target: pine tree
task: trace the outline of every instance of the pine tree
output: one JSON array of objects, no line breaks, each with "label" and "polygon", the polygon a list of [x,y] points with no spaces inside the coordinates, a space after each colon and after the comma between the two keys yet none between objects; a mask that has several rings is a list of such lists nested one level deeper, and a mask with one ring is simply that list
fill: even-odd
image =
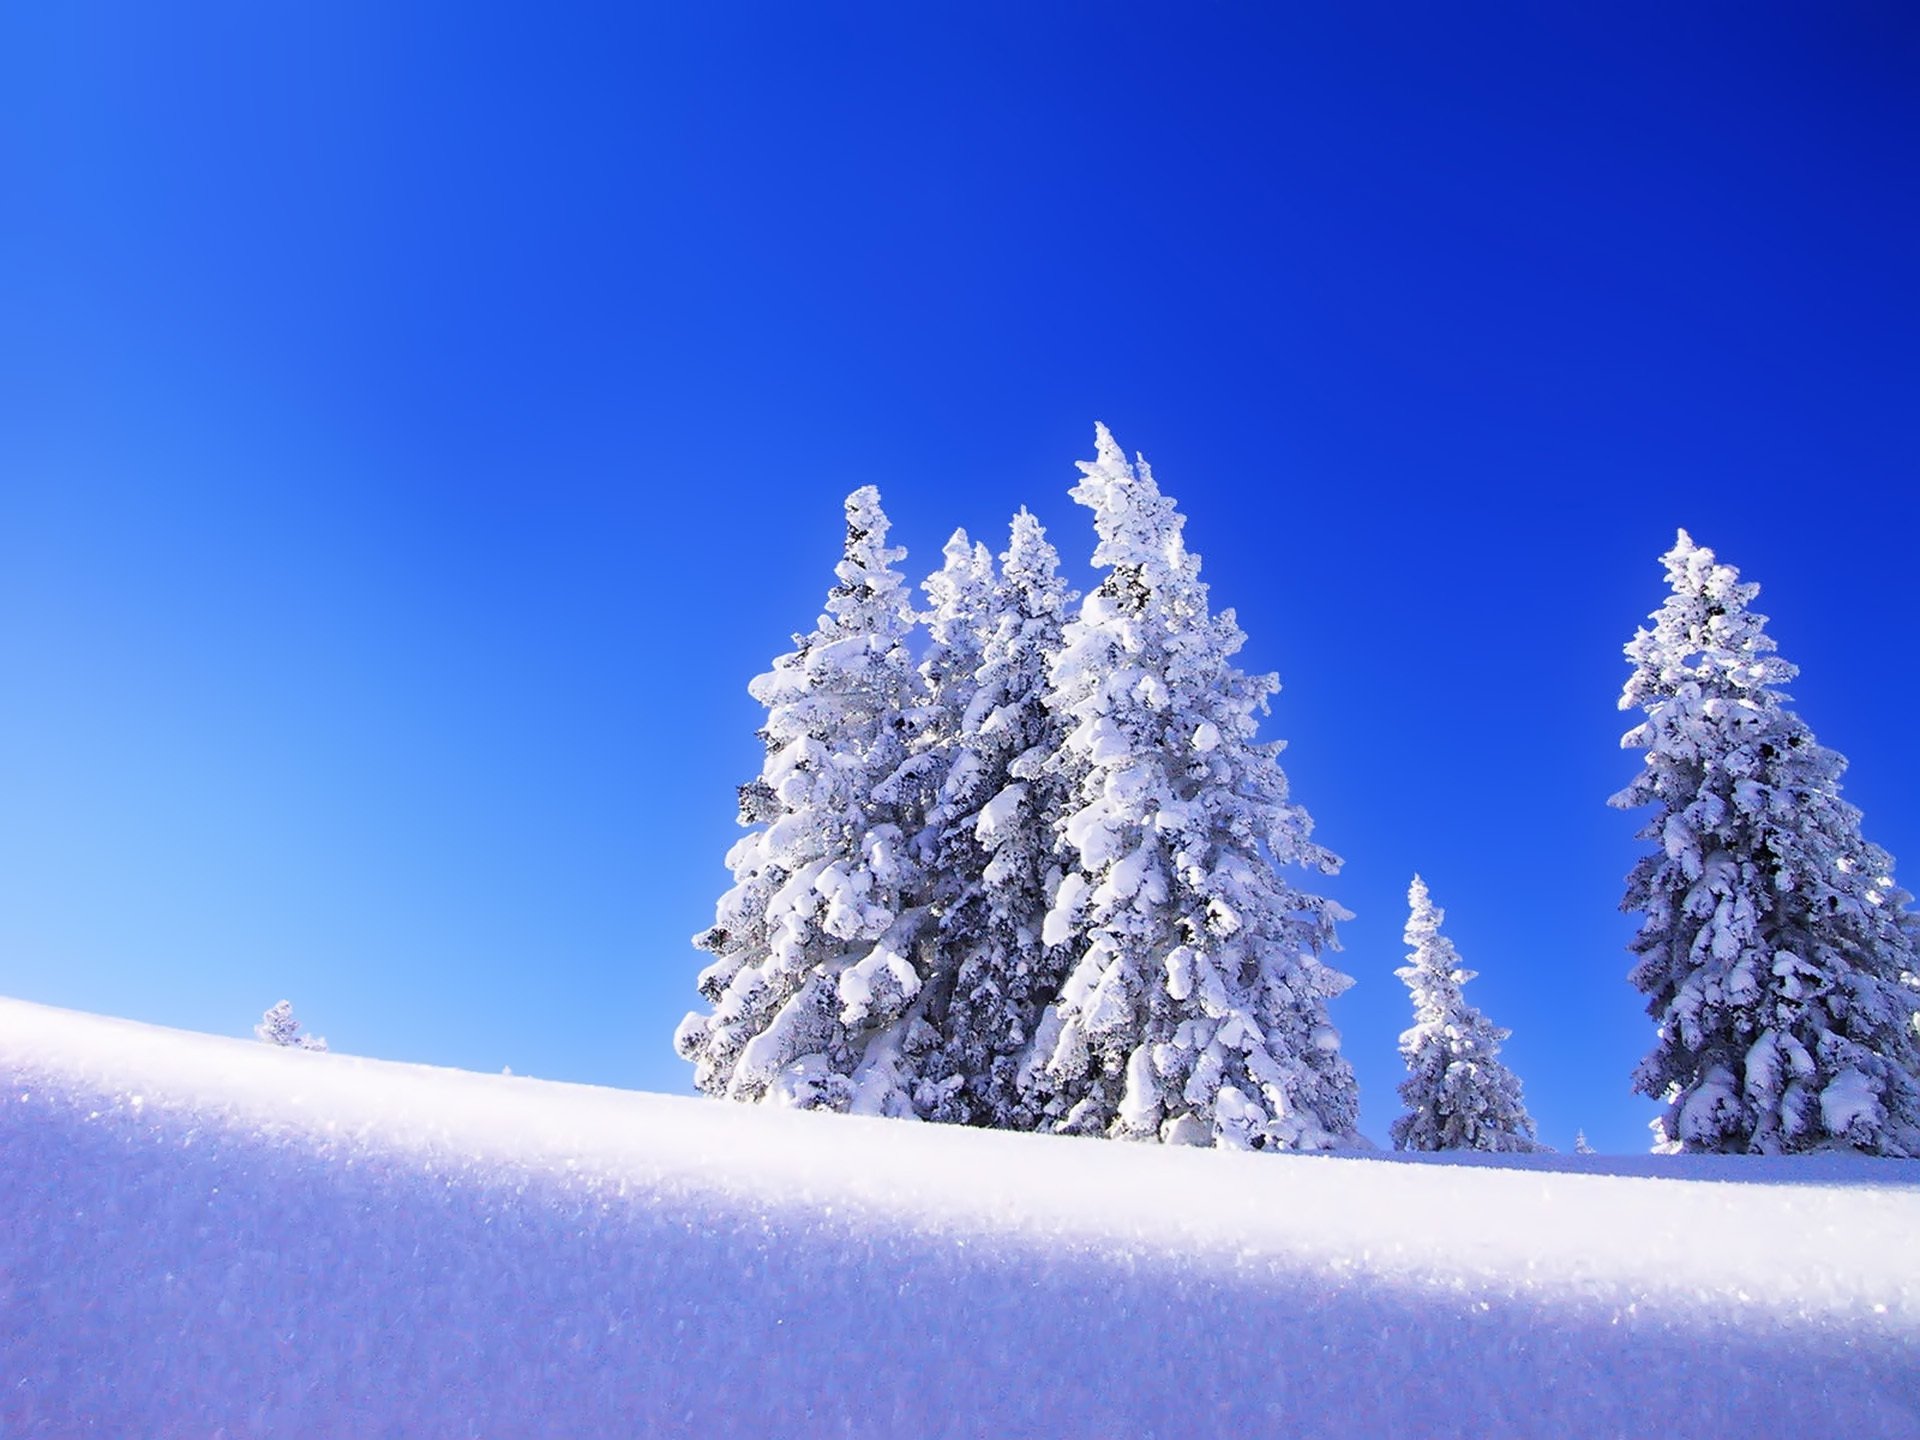
[{"label": "pine tree", "polygon": [[1819,745],[1780,689],[1796,672],[1764,632],[1765,617],[1747,608],[1759,590],[1682,533],[1664,560],[1672,594],[1625,648],[1633,667],[1619,706],[1645,712],[1621,745],[1647,752],[1641,773],[1611,801],[1617,808],[1655,807],[1639,837],[1655,846],[1629,874],[1623,909],[1642,913],[1632,983],[1646,995],[1658,1042],[1635,1073],[1635,1088],[1667,1105],[1655,1124],[1657,1148],[1723,1152],[1784,1153],[1839,1146],[1888,1155],[1920,1156],[1920,998],[1913,925],[1889,855],[1860,837],[1860,811],[1839,797],[1843,758]]},{"label": "pine tree", "polygon": [[975,764],[960,734],[978,688],[978,674],[985,641],[985,610],[996,581],[990,552],[957,528],[943,548],[943,566],[922,583],[929,607],[920,614],[928,633],[927,654],[920,666],[926,696],[915,724],[914,758],[909,777],[921,826],[914,838],[914,855],[927,882],[924,897],[932,917],[925,947],[925,992],[907,1046],[911,1062],[900,1072],[919,1117],[944,1121],[965,1120],[964,1071],[956,1066],[941,1037],[953,993],[960,956],[948,937],[978,886],[982,864],[956,833],[956,810],[971,791]]},{"label": "pine tree", "polygon": [[1584,1129],[1576,1131],[1576,1135],[1573,1150],[1576,1155],[1592,1155],[1596,1153],[1584,1133]]},{"label": "pine tree", "polygon": [[291,1002],[283,999],[267,1009],[253,1031],[257,1038],[270,1045],[314,1051],[326,1051],[328,1047],[325,1038],[301,1034],[301,1023],[294,1017]]},{"label": "pine tree", "polygon": [[967,710],[979,688],[978,675],[987,638],[988,611],[998,581],[990,552],[985,545],[972,543],[964,529],[956,529],[943,548],[943,566],[922,584],[930,605],[923,615],[929,636],[928,654],[921,666],[927,693],[926,709],[933,718],[927,739],[936,745],[948,744],[960,733]]},{"label": "pine tree", "polygon": [[925,979],[920,954],[926,910],[912,846],[923,824],[912,799],[927,761],[913,752],[915,717],[924,713],[924,686],[907,643],[915,620],[904,579],[894,567],[906,552],[885,545],[889,526],[877,491],[867,486],[848,497],[846,543],[835,584],[815,628],[748,688],[769,711],[760,735],[767,752],[760,778],[741,788],[741,824],[758,828],[735,844],[727,859],[736,883],[717,903],[716,923],[694,942],[717,957],[700,975],[698,988],[713,1010],[689,1013],[676,1034],[676,1048],[695,1065],[696,1084],[708,1093],[739,1100],[868,1113],[910,1113],[903,1042],[911,1034]]},{"label": "pine tree", "polygon": [[[939,1054],[929,1062],[920,1108],[930,1118],[1004,1128],[1032,1129],[1037,1117],[1020,1092],[1018,1071],[1042,1005],[1059,987],[1060,957],[1042,944],[1041,934],[1052,888],[1059,880],[1057,827],[1064,785],[1048,764],[1060,751],[1063,730],[1045,703],[1048,668],[1059,647],[1070,593],[1058,575],[1058,558],[1038,521],[1023,508],[1014,518],[1001,574],[983,590],[957,583],[940,589],[931,623],[937,654],[962,648],[954,632],[972,633],[973,684],[953,718],[941,791],[933,816],[937,837],[931,867],[940,887],[939,953],[945,991],[932,1017],[941,1037]],[[948,571],[959,568],[959,556],[950,546]],[[977,556],[967,573],[980,573]]]},{"label": "pine tree", "polygon": [[1181,542],[1183,520],[1142,461],[1131,466],[1103,426],[1073,498],[1093,510],[1099,542],[1093,561],[1110,572],[1066,630],[1050,678],[1048,705],[1069,729],[1054,767],[1073,787],[1061,830],[1072,859],[1044,923],[1042,943],[1067,947],[1073,967],[1039,1027],[1025,1080],[1048,1129],[1252,1148],[1322,1148],[1352,1135],[1356,1106],[1354,1083],[1324,1003],[1352,982],[1317,959],[1344,913],[1330,901],[1292,888],[1278,867],[1299,864],[1330,874],[1339,861],[1310,841],[1308,815],[1289,800],[1276,744],[1255,742],[1257,718],[1278,686],[1273,676],[1249,676],[1230,663],[1244,639],[1230,611],[1211,614],[1197,559]]},{"label": "pine tree", "polygon": [[1396,1149],[1423,1151],[1458,1150],[1529,1152],[1540,1150],[1534,1121],[1525,1108],[1518,1079],[1497,1057],[1510,1032],[1494,1025],[1464,997],[1463,987],[1476,973],[1464,968],[1452,942],[1439,932],[1445,912],[1432,904],[1427,887],[1417,874],[1409,890],[1410,918],[1403,937],[1411,949],[1407,964],[1395,971],[1411,991],[1415,1024],[1400,1036],[1400,1050],[1409,1073],[1398,1089],[1407,1110],[1390,1127]]},{"label": "pine tree", "polygon": [[964,530],[956,530],[944,547],[944,565],[922,584],[930,605],[922,614],[928,634],[927,655],[920,668],[926,698],[916,719],[911,781],[923,827],[915,837],[916,853],[929,878],[929,892],[938,915],[947,913],[970,882],[969,877],[954,870],[946,850],[956,811],[956,798],[971,789],[978,766],[962,734],[979,690],[979,673],[986,643],[987,611],[998,581],[988,547],[970,542]]}]

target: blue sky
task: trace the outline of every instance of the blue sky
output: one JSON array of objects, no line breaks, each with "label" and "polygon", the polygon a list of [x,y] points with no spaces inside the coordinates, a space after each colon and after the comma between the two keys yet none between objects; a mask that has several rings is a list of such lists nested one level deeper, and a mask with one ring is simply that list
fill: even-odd
[{"label": "blue sky", "polygon": [[1626,1076],[1650,1042],[1616,910],[1636,824],[1603,804],[1637,762],[1618,750],[1621,645],[1664,593],[1657,559],[1681,524],[1756,581],[1815,733],[1845,754],[1869,838],[1920,863],[1912,553],[1920,454],[1920,25],[1904,6],[1501,7],[753,6],[172,8],[73,4],[0,17],[0,993],[231,1034],[283,995],[341,1050],[623,1086],[686,1089],[671,1043],[734,833],[732,789],[759,761],[747,683],[820,608],[850,488],[879,484],[917,580],[955,524],[1000,546],[1013,509],[1034,508],[1084,584],[1092,529],[1065,495],[1102,419],[1182,503],[1216,601],[1239,610],[1250,667],[1279,671],[1287,772],[1346,871],[1326,888],[1356,913],[1337,961],[1359,982],[1336,1006],[1376,1138],[1395,1112],[1406,881],[1425,873],[1550,1142],[1643,1149],[1650,1110]]}]

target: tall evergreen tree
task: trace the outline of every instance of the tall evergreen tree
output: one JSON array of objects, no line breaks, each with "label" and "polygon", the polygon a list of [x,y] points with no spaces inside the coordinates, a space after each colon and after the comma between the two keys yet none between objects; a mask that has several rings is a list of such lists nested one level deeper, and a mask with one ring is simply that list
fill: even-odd
[{"label": "tall evergreen tree", "polygon": [[1197,558],[1182,543],[1183,520],[1142,461],[1131,466],[1103,426],[1073,498],[1093,510],[1099,542],[1093,561],[1110,572],[1066,630],[1050,679],[1049,706],[1069,729],[1054,765],[1073,785],[1061,831],[1074,861],[1057,888],[1041,942],[1068,947],[1073,966],[1036,1035],[1026,1081],[1049,1129],[1253,1148],[1312,1148],[1336,1143],[1354,1130],[1356,1090],[1324,1003],[1352,982],[1317,959],[1343,913],[1331,901],[1293,888],[1278,867],[1299,864],[1330,873],[1339,862],[1310,841],[1308,815],[1289,800],[1276,744],[1253,739],[1276,679],[1245,674],[1230,662],[1244,640],[1231,612],[1211,613]]},{"label": "tall evergreen tree", "polygon": [[1619,808],[1654,807],[1640,838],[1654,844],[1629,875],[1623,908],[1643,915],[1631,981],[1645,994],[1659,1039],[1635,1073],[1635,1089],[1667,1103],[1655,1126],[1658,1147],[1704,1151],[1778,1153],[1842,1146],[1888,1155],[1920,1156],[1920,993],[1912,922],[1889,855],[1860,837],[1860,811],[1839,797],[1843,758],[1819,745],[1780,689],[1796,672],[1764,632],[1765,617],[1748,608],[1759,589],[1682,533],[1664,561],[1672,594],[1625,648],[1633,669],[1619,704],[1645,713],[1621,744],[1645,752],[1644,768],[1611,802]]},{"label": "tall evergreen tree", "polygon": [[929,607],[921,613],[929,637],[920,670],[925,684],[925,702],[915,722],[914,755],[901,773],[903,788],[911,788],[921,825],[914,839],[914,853],[927,882],[923,899],[932,913],[924,947],[925,989],[903,1048],[899,1072],[918,1116],[945,1121],[962,1120],[965,1074],[951,1063],[941,1036],[954,989],[959,957],[949,937],[978,881],[981,863],[954,835],[956,806],[970,790],[974,763],[960,732],[979,686],[978,674],[985,642],[986,608],[996,580],[990,552],[957,528],[943,547],[943,566],[922,583]]},{"label": "tall evergreen tree", "polygon": [[[972,686],[953,720],[933,827],[937,834],[932,866],[940,898],[939,945],[944,991],[934,1017],[941,1044],[927,1070],[921,1110],[931,1118],[1005,1128],[1031,1129],[1037,1119],[1018,1086],[1019,1067],[1043,1003],[1058,989],[1060,958],[1042,943],[1041,934],[1052,888],[1059,880],[1057,829],[1064,785],[1049,763],[1060,751],[1064,728],[1045,704],[1049,664],[1059,648],[1070,593],[1058,574],[1058,558],[1037,520],[1023,508],[1014,518],[1001,572],[983,591],[967,583],[941,587],[931,622],[936,648],[956,629],[974,634]],[[949,570],[960,557],[950,550]],[[977,557],[967,573],[979,574]]]},{"label": "tall evergreen tree", "polygon": [[922,584],[930,605],[921,615],[927,630],[926,658],[921,663],[925,700],[915,722],[914,757],[902,773],[909,778],[923,824],[915,839],[916,853],[929,875],[929,892],[937,913],[946,914],[969,881],[940,859],[953,821],[956,794],[968,790],[977,766],[962,733],[979,689],[979,673],[987,638],[988,611],[997,582],[991,554],[985,545],[972,543],[963,529],[954,531],[943,550],[943,566]]},{"label": "tall evergreen tree", "polygon": [[1518,1079],[1497,1056],[1510,1031],[1496,1026],[1464,998],[1463,987],[1476,973],[1464,968],[1452,942],[1439,932],[1445,912],[1432,904],[1425,882],[1416,874],[1409,892],[1410,916],[1403,938],[1411,950],[1407,964],[1395,971],[1411,991],[1415,1023],[1399,1037],[1400,1051],[1409,1073],[1398,1089],[1407,1110],[1391,1124],[1391,1135],[1395,1148],[1415,1151],[1472,1150],[1495,1152],[1540,1151],[1535,1124],[1524,1104]]},{"label": "tall evergreen tree", "polygon": [[727,856],[736,884],[718,901],[715,924],[694,942],[717,957],[699,976],[700,993],[714,1008],[687,1015],[676,1035],[676,1048],[693,1063],[699,1088],[734,1099],[873,1113],[908,1113],[899,1048],[924,979],[918,952],[926,911],[912,845],[921,827],[902,768],[913,766],[912,730],[925,690],[907,643],[915,620],[905,580],[894,567],[906,552],[886,545],[888,525],[877,490],[867,486],[848,497],[845,550],[827,604],[814,629],[748,688],[769,711],[760,735],[767,752],[760,778],[741,788],[741,824],[755,827]]}]

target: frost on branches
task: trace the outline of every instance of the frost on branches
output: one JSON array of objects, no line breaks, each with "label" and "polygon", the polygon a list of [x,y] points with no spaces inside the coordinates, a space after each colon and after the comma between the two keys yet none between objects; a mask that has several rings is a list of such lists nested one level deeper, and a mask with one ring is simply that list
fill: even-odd
[{"label": "frost on branches", "polygon": [[1230,662],[1244,640],[1230,611],[1211,614],[1197,559],[1181,543],[1183,520],[1142,461],[1131,466],[1104,426],[1073,498],[1093,510],[1099,541],[1093,561],[1110,572],[1065,631],[1047,703],[1069,728],[1055,769],[1073,785],[1061,831],[1073,856],[1044,922],[1042,943],[1067,947],[1073,967],[1041,1022],[1026,1075],[1048,1129],[1246,1148],[1317,1148],[1348,1138],[1355,1123],[1355,1084],[1324,1003],[1352,982],[1316,959],[1343,914],[1331,901],[1293,889],[1278,867],[1299,864],[1330,873],[1339,862],[1310,841],[1305,810],[1289,802],[1276,744],[1255,742],[1256,722],[1278,684],[1272,676],[1248,676]]},{"label": "frost on branches", "polygon": [[266,1043],[276,1046],[314,1051],[326,1051],[328,1047],[325,1038],[301,1034],[301,1023],[294,1017],[291,1002],[283,999],[264,1012],[261,1020],[254,1028],[255,1037]]},{"label": "frost on branches", "polygon": [[1646,752],[1644,769],[1611,803],[1620,808],[1655,807],[1640,837],[1655,847],[1631,871],[1623,908],[1643,914],[1632,981],[1647,997],[1659,1041],[1635,1073],[1635,1088],[1668,1104],[1654,1128],[1662,1149],[1781,1153],[1842,1146],[1885,1155],[1920,1157],[1920,988],[1912,922],[1889,855],[1861,838],[1858,811],[1839,796],[1843,758],[1819,745],[1778,688],[1795,675],[1748,606],[1759,590],[1683,533],[1663,559],[1673,593],[1625,648],[1634,668],[1619,704],[1646,714],[1621,745]]},{"label": "frost on branches", "polygon": [[735,1099],[876,1114],[907,1114],[902,1048],[923,989],[916,953],[925,912],[911,844],[920,827],[910,799],[919,770],[911,733],[925,689],[907,644],[915,619],[904,578],[894,567],[905,551],[886,547],[888,524],[876,490],[867,486],[847,498],[845,552],[817,626],[748,687],[769,713],[760,734],[767,751],[760,777],[740,790],[742,824],[757,827],[728,854],[735,883],[717,905],[716,923],[695,941],[715,956],[698,981],[712,1011],[689,1013],[676,1034],[676,1049],[691,1061],[701,1090]]},{"label": "frost on branches", "polygon": [[1398,1089],[1407,1111],[1393,1122],[1390,1134],[1396,1149],[1423,1151],[1466,1149],[1494,1152],[1531,1152],[1541,1150],[1534,1122],[1525,1107],[1518,1078],[1498,1059],[1499,1046],[1511,1032],[1496,1026],[1464,998],[1463,987],[1476,973],[1464,968],[1451,941],[1439,932],[1445,912],[1433,905],[1423,880],[1416,874],[1409,892],[1410,916],[1403,939],[1411,948],[1408,964],[1394,972],[1409,986],[1415,1023],[1399,1037],[1400,1050],[1409,1073]]},{"label": "frost on branches", "polygon": [[973,662],[961,704],[934,707],[946,731],[942,785],[931,818],[939,917],[937,973],[942,991],[932,1010],[941,1046],[924,1071],[919,1107],[928,1118],[1005,1128],[1032,1129],[1037,1118],[1020,1085],[1021,1065],[1043,1004],[1057,991],[1063,957],[1044,943],[1041,930],[1053,888],[1059,881],[1057,830],[1065,787],[1055,764],[1064,733],[1058,717],[1044,705],[1049,665],[1059,646],[1071,594],[1058,574],[1058,557],[1037,520],[1024,509],[1015,516],[1000,574],[977,584],[981,563],[949,545],[947,567],[927,586],[935,604],[929,621],[935,646],[928,670],[936,688],[954,688],[952,657],[961,653]]}]

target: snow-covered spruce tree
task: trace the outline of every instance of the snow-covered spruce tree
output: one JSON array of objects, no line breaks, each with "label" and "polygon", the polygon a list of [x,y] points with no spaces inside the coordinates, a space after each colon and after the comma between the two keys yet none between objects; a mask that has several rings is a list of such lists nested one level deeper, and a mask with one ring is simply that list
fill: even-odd
[{"label": "snow-covered spruce tree", "polygon": [[1273,676],[1249,676],[1230,663],[1244,639],[1230,611],[1211,614],[1197,559],[1182,544],[1183,519],[1158,489],[1144,460],[1131,466],[1104,427],[1096,429],[1097,453],[1072,496],[1094,512],[1099,541],[1093,561],[1110,572],[1065,631],[1047,703],[1069,728],[1056,767],[1073,782],[1062,830],[1073,857],[1044,924],[1043,944],[1067,946],[1073,968],[1040,1025],[1024,1076],[1047,1129],[1250,1148],[1318,1148],[1353,1134],[1356,1086],[1324,1004],[1352,982],[1317,959],[1344,913],[1330,901],[1293,888],[1278,867],[1299,864],[1330,874],[1339,861],[1309,840],[1310,819],[1289,800],[1276,744],[1254,741],[1257,717],[1278,687]]},{"label": "snow-covered spruce tree", "polygon": [[951,841],[956,791],[964,791],[969,760],[959,734],[978,687],[977,676],[985,640],[985,606],[995,581],[991,552],[957,528],[943,548],[943,565],[922,584],[929,606],[920,616],[929,632],[926,654],[920,665],[924,698],[914,718],[913,755],[880,797],[891,804],[907,801],[922,823],[912,838],[913,854],[926,883],[921,897],[932,922],[922,952],[925,964],[924,989],[910,1036],[903,1037],[908,1054],[900,1076],[912,1094],[915,1113],[929,1119],[958,1120],[965,1077],[950,1061],[938,1034],[949,1008],[958,960],[942,939],[952,917],[978,883],[979,866]]},{"label": "snow-covered spruce tree", "polygon": [[1409,891],[1410,916],[1403,938],[1411,949],[1407,964],[1395,971],[1411,992],[1415,1023],[1399,1037],[1400,1051],[1409,1073],[1398,1089],[1407,1110],[1391,1124],[1391,1137],[1396,1149],[1422,1151],[1459,1150],[1530,1152],[1541,1150],[1534,1122],[1524,1106],[1519,1079],[1498,1058],[1499,1047],[1511,1032],[1496,1026],[1464,998],[1463,987],[1476,973],[1464,968],[1452,942],[1439,932],[1445,912],[1433,905],[1424,881],[1416,874]]},{"label": "snow-covered spruce tree", "polygon": [[1656,1149],[1780,1153],[1839,1146],[1888,1155],[1920,1156],[1920,1048],[1913,923],[1887,854],[1860,837],[1858,810],[1839,797],[1843,758],[1819,745],[1779,688],[1796,673],[1764,632],[1765,617],[1747,608],[1759,590],[1682,533],[1663,559],[1673,593],[1625,648],[1633,669],[1619,704],[1646,714],[1621,742],[1646,754],[1641,773],[1611,801],[1617,808],[1655,807],[1640,836],[1655,846],[1630,872],[1623,909],[1642,913],[1631,980],[1645,994],[1659,1040],[1635,1073],[1635,1089],[1667,1103],[1656,1124]]},{"label": "snow-covered spruce tree", "polygon": [[[941,1042],[925,1068],[920,1110],[929,1118],[1003,1128],[1032,1129],[1037,1117],[1018,1087],[1019,1067],[1043,1005],[1058,989],[1062,956],[1043,945],[1041,934],[1053,886],[1058,885],[1058,827],[1065,785],[1050,763],[1059,753],[1065,729],[1045,704],[1050,662],[1059,649],[1070,594],[1058,574],[1058,557],[1037,520],[1023,509],[1015,516],[1001,572],[984,590],[969,583],[943,587],[934,594],[934,656],[958,653],[961,635],[971,634],[973,668],[963,707],[936,707],[945,721],[943,783],[931,819],[942,993],[930,1011]],[[950,545],[948,572],[960,560]]]},{"label": "snow-covered spruce tree", "polygon": [[741,788],[741,823],[755,828],[727,856],[736,884],[718,901],[715,925],[694,940],[716,957],[699,978],[699,990],[714,1008],[689,1014],[676,1032],[676,1048],[692,1063],[700,1089],[731,1099],[877,1114],[909,1113],[901,1049],[923,989],[918,946],[926,915],[912,842],[921,827],[901,768],[916,769],[911,733],[924,691],[908,643],[915,618],[904,578],[894,567],[905,551],[885,545],[889,526],[876,490],[867,486],[848,497],[845,551],[817,626],[748,687],[769,712],[760,733],[767,755],[759,778]]},{"label": "snow-covered spruce tree", "polygon": [[271,1045],[315,1051],[326,1051],[328,1047],[325,1038],[301,1034],[301,1023],[294,1017],[291,1002],[283,999],[267,1009],[253,1031],[257,1038]]},{"label": "snow-covered spruce tree", "polygon": [[952,806],[945,793],[962,781],[967,758],[959,736],[978,689],[978,673],[985,644],[986,611],[996,580],[991,552],[984,545],[971,542],[963,529],[954,531],[943,550],[943,566],[922,584],[929,603],[921,615],[928,634],[925,657],[920,666],[924,698],[914,718],[913,758],[902,772],[896,788],[914,798],[923,826],[915,837],[916,853],[926,870],[936,913],[950,907],[960,882],[934,868]]}]

